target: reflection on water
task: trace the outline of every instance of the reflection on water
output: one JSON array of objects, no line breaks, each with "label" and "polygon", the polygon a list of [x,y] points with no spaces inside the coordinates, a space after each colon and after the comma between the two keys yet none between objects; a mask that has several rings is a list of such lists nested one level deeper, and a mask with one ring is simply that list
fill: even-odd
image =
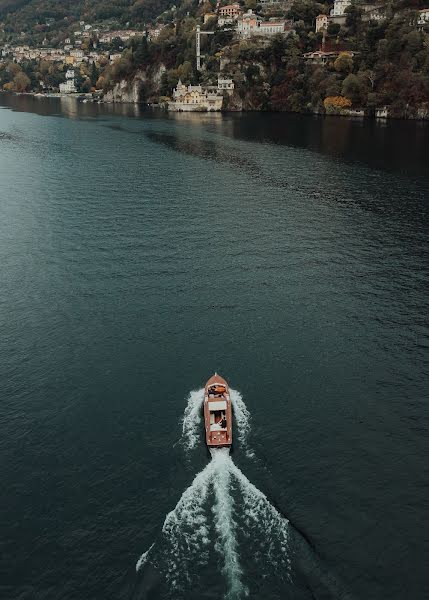
[{"label": "reflection on water", "polygon": [[0,107],[7,107],[20,112],[32,112],[44,116],[64,116],[70,118],[78,118],[80,119],[100,117],[109,115],[133,117],[139,117],[145,112],[145,108],[139,105],[133,104],[99,104],[95,102],[83,102],[77,98],[64,96],[60,97],[49,97],[25,95],[13,95],[0,92]]},{"label": "reflection on water", "polygon": [[0,105],[20,111],[31,112],[46,116],[53,115],[81,119],[100,118],[110,116],[123,116],[147,120],[165,120],[189,130],[199,128],[236,139],[304,148],[338,159],[350,162],[362,162],[374,168],[392,170],[406,174],[427,176],[429,172],[429,162],[427,158],[429,123],[421,121],[391,120],[373,120],[357,118],[329,117],[283,113],[170,113],[135,104],[113,104],[83,103],[74,98],[48,98],[23,95],[0,94]]}]

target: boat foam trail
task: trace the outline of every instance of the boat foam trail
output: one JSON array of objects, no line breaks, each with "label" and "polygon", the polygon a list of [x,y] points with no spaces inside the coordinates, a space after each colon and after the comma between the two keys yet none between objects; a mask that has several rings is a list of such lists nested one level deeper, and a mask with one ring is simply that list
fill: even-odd
[{"label": "boat foam trail", "polygon": [[[159,552],[153,546],[141,556],[136,566],[137,571],[149,561],[164,573],[172,598],[186,597],[186,591],[193,588],[196,568],[209,565],[210,553],[214,549],[223,560],[222,571],[225,577],[226,600],[239,600],[249,593],[243,581],[244,572],[240,562],[240,548],[237,533],[243,533],[250,545],[256,543],[255,554],[269,559],[267,564],[276,567],[277,574],[283,578],[289,571],[288,527],[289,523],[269,502],[265,495],[253,485],[233,462],[226,447],[211,450],[212,459],[209,464],[198,474],[182,495],[176,506],[166,517],[162,528]],[[235,502],[233,492],[238,494]]]},{"label": "boat foam trail", "polygon": [[136,564],[136,572],[138,572],[146,563],[148,559],[150,553],[154,546],[154,542],[147,551],[142,554]]},{"label": "boat foam trail", "polygon": [[[289,520],[276,510],[264,494],[254,485],[248,479],[236,465],[231,461],[231,471],[238,482],[243,500],[241,508],[245,517],[244,533],[246,537],[251,538],[256,542],[262,541],[261,549],[278,575],[283,578],[285,576],[291,582],[290,566],[291,568],[289,542]],[[259,529],[259,536],[255,537],[253,532]]]},{"label": "boat foam trail", "polygon": [[235,422],[235,430],[241,445],[245,450],[246,455],[251,458],[254,457],[254,453],[249,445],[248,440],[251,428],[251,420],[250,413],[240,393],[236,390],[230,388],[230,395],[233,411]]},{"label": "boat foam trail", "polygon": [[232,461],[230,457],[228,448],[219,448],[211,451],[214,468],[212,482],[215,500],[212,510],[214,515],[217,537],[215,548],[224,558],[224,564],[223,571],[227,580],[227,599],[234,600],[248,594],[242,583],[242,571],[239,560],[238,544],[236,534],[237,524],[234,517],[234,501],[231,492]]},{"label": "boat foam trail", "polygon": [[199,433],[201,426],[201,415],[204,398],[204,388],[190,392],[182,421],[182,435],[181,440],[186,451],[192,451],[196,446],[200,437]]}]

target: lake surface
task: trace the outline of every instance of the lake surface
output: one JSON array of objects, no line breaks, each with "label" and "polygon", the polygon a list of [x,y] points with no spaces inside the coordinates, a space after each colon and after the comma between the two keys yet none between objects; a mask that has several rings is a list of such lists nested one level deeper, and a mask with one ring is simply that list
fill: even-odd
[{"label": "lake surface", "polygon": [[[142,112],[136,107],[111,107],[0,95],[0,526],[0,597],[10,600],[228,599],[303,600],[318,598],[421,600],[428,598],[429,529],[428,514],[429,457],[428,358],[429,322],[429,125],[415,122],[369,122],[279,114],[217,115],[172,115]],[[209,454],[204,445],[201,416],[201,388],[215,370],[232,385],[235,441],[232,453]]]}]

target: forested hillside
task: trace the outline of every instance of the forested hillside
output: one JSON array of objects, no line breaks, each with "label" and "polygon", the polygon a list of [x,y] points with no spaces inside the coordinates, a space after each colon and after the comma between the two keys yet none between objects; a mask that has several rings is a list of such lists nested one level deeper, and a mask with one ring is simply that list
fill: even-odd
[{"label": "forested hillside", "polygon": [[[366,16],[369,0],[352,0],[339,23],[331,19],[324,29],[317,30],[317,19],[330,13],[332,3],[309,0],[296,0],[267,8],[251,0],[240,0],[240,15],[251,7],[267,21],[283,20],[286,28],[281,35],[240,37],[235,23],[226,27],[220,24],[215,0],[182,0],[174,4],[169,0],[0,0],[0,23],[4,42],[9,49],[5,59],[0,62],[0,87],[6,90],[24,92],[45,89],[57,91],[70,64],[74,65],[78,91],[111,93],[117,88],[126,91],[116,94],[115,101],[130,101],[127,86],[137,88],[137,100],[157,103],[160,98],[170,97],[180,77],[184,84],[216,85],[219,74],[234,81],[234,95],[225,98],[224,108],[236,110],[274,110],[342,114],[359,111],[371,115],[381,108],[391,116],[429,118],[429,21],[421,21],[421,10],[426,0],[394,0],[388,4],[372,0],[372,10],[384,12],[371,19]],[[50,61],[36,59],[28,49],[25,56],[14,55],[13,45],[17,43],[61,49],[67,46],[65,40],[69,40],[69,49],[63,51],[63,57]],[[102,33],[122,27],[134,28],[136,37],[122,41],[118,38],[103,43]],[[203,67],[199,72],[196,67],[196,30],[198,26],[213,34],[202,38]],[[81,52],[83,57],[77,61],[71,52]],[[228,3],[221,0],[220,7]]]},{"label": "forested hillside", "polygon": [[172,3],[168,0],[0,0],[0,18],[5,24],[6,30],[18,32],[23,31],[28,32],[32,27],[45,25],[48,20],[50,30],[55,30],[56,27],[63,26],[64,22],[73,22],[79,19],[83,19],[91,21],[101,21],[113,18],[124,24],[130,21],[142,21],[155,18]]}]

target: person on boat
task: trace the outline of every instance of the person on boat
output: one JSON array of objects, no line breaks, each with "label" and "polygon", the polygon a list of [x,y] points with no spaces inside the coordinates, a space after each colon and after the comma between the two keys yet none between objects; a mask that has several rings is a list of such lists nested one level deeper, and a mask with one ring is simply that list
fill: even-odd
[{"label": "person on boat", "polygon": [[226,427],[227,423],[225,415],[223,415],[220,423],[221,426],[224,430]]}]

